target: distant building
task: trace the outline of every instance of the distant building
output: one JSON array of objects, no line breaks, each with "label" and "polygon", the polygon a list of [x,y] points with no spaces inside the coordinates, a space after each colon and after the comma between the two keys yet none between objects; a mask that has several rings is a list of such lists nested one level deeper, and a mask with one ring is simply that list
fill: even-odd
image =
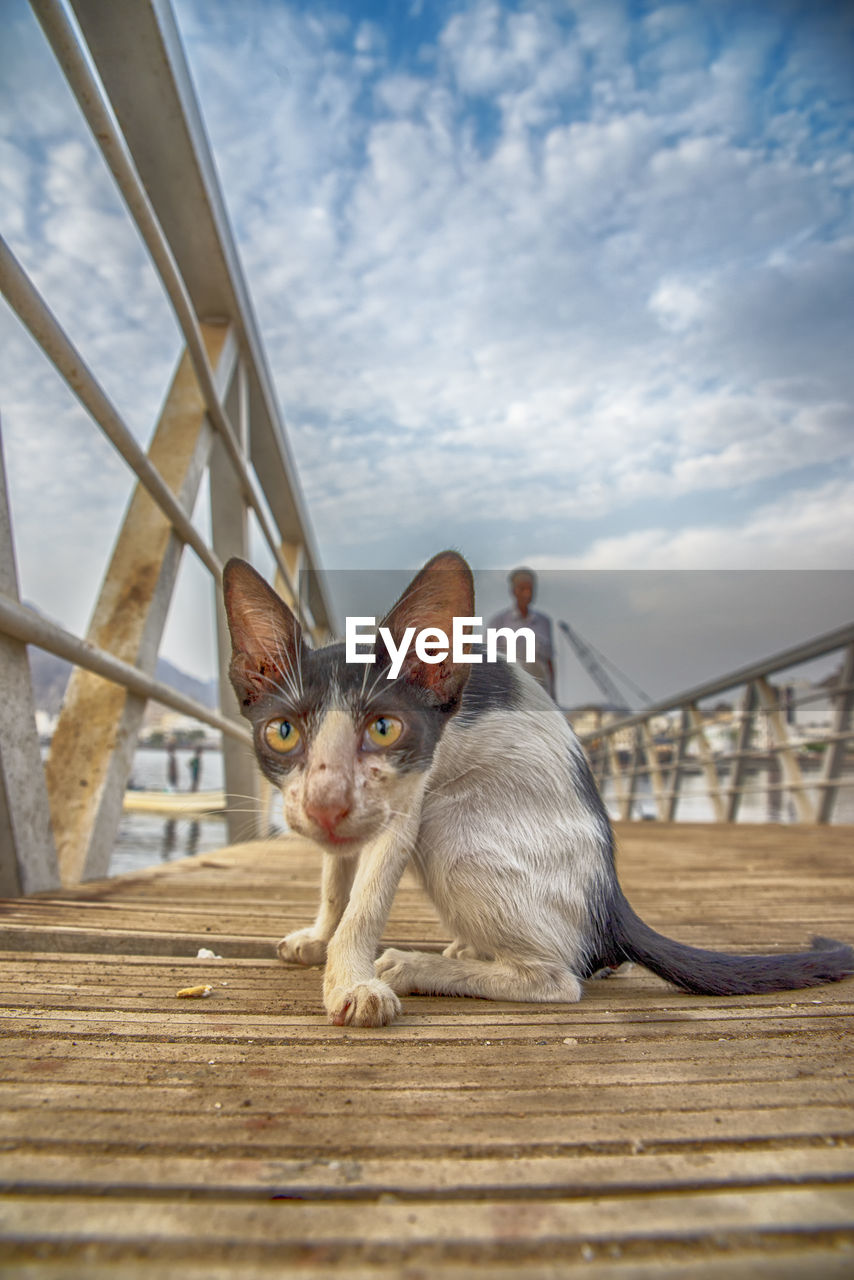
[{"label": "distant building", "polygon": [[[596,733],[604,727],[631,715],[632,711],[628,707],[609,704],[592,703],[564,709],[564,713],[577,736],[582,737]],[[614,741],[616,749],[621,752],[631,750],[634,744],[634,726],[617,732]]]},{"label": "distant building", "polygon": [[831,728],[833,719],[833,705],[832,688],[826,682],[817,685],[805,680],[786,681],[786,686],[781,692],[781,702],[786,714],[786,720],[794,737],[802,737],[809,736],[811,732],[824,734]]},{"label": "distant building", "polygon": [[219,734],[213,729],[192,718],[150,701],[144,717],[141,738],[143,742],[160,741],[169,738],[174,738],[180,743],[191,741],[199,741],[211,745],[219,745]]},{"label": "distant building", "polygon": [[597,731],[607,724],[631,714],[630,708],[608,704],[591,703],[569,708],[563,708],[564,713],[577,735],[582,736]]}]

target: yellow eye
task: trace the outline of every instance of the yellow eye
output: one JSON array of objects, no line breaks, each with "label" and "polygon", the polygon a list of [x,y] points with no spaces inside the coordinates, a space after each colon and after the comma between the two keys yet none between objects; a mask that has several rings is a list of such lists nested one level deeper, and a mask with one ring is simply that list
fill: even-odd
[{"label": "yellow eye", "polygon": [[388,747],[398,740],[403,730],[403,723],[396,718],[382,716],[377,718],[367,726],[366,735],[370,743],[378,747]]},{"label": "yellow eye", "polygon": [[291,752],[300,743],[300,733],[292,723],[284,719],[277,719],[269,722],[264,729],[264,737],[267,744],[273,751],[283,754]]}]

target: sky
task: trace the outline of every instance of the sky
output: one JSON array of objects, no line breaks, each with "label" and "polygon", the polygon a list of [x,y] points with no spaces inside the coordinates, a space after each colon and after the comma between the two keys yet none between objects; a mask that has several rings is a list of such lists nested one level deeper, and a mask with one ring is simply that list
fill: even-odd
[{"label": "sky", "polygon": [[[543,572],[540,603],[556,617],[565,617],[657,697],[854,617],[854,11],[844,3],[652,3],[460,0],[293,3],[277,0],[172,0],[324,566],[339,570],[414,568],[446,544],[459,548],[477,569],[499,571],[524,562]],[[178,331],[150,265],[24,0],[2,0],[0,174],[5,236],[140,440],[148,441],[180,349]],[[6,308],[0,314],[2,425],[22,595],[72,629],[83,632],[131,486],[124,468]],[[164,644],[165,656],[200,675],[211,670],[209,581],[188,552]],[[610,605],[599,608],[568,573],[599,573],[613,588]],[[584,696],[569,651],[563,656],[565,701]],[[502,576],[490,576],[483,612],[501,606]],[[657,570],[653,609],[634,585]],[[716,592],[721,570],[735,575],[725,604]],[[203,494],[195,519],[208,520]]]}]

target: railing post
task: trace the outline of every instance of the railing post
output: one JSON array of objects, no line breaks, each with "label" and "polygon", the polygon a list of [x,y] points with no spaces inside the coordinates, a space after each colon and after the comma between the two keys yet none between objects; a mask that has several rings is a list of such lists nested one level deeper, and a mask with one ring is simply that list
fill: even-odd
[{"label": "railing post", "polygon": [[[59,874],[36,726],[30,671],[25,644],[0,632],[0,896],[12,897],[58,887]],[[14,544],[8,500],[2,442],[0,437],[0,591],[17,602],[19,597]]]},{"label": "railing post", "polygon": [[607,744],[610,760],[613,780],[615,801],[618,806],[618,816],[620,820],[628,820],[630,815],[631,797],[625,783],[625,778],[616,742],[614,735],[608,735]]},{"label": "railing post", "polygon": [[740,712],[740,716],[732,770],[728,785],[729,796],[726,812],[726,822],[736,822],[739,811],[744,783],[747,774],[748,758],[757,701],[757,694],[754,681],[750,681],[745,687]]},{"label": "railing post", "polygon": [[[228,840],[233,843],[255,838],[266,833],[265,810],[269,809],[269,788],[262,788],[262,780],[251,748],[223,736],[222,746]],[[209,475],[213,549],[222,562],[234,556],[248,559],[248,513],[242,487],[222,438],[215,436],[211,452]],[[231,656],[231,643],[221,592],[217,589],[216,614],[220,705],[225,716],[238,720],[242,719],[228,674]],[[230,389],[227,405],[243,449],[247,448],[250,429],[245,364],[240,359]]]},{"label": "railing post", "polygon": [[[144,700],[77,667],[72,674],[53,740],[47,768],[48,788],[63,882],[71,883],[106,875],[122,812],[123,800],[145,704]],[[153,672],[184,545],[141,484],[136,485],[94,611],[87,636],[92,643],[149,673]],[[174,377],[149,451],[150,459],[188,511],[192,510],[210,451],[211,431],[191,362],[185,352]],[[227,326],[205,325],[205,343],[223,384],[234,358],[234,345]]]},{"label": "railing post", "polygon": [[672,823],[675,819],[681,792],[683,769],[689,734],[687,709],[683,707],[680,713],[679,728],[676,747],[673,757],[671,771],[667,791],[666,811],[665,820]]},{"label": "railing post", "polygon": [[724,821],[725,811],[719,784],[716,765],[705,734],[705,728],[702,716],[696,704],[689,704],[687,712],[692,734],[696,739],[701,763],[706,780],[708,795],[714,811],[716,821]]},{"label": "railing post", "polygon": [[608,774],[608,757],[603,743],[600,738],[591,759],[591,766],[596,784],[599,789],[604,795]]},{"label": "railing post", "polygon": [[[308,566],[305,547],[302,543],[282,542],[279,549],[281,559],[288,570],[294,591],[290,589],[279,568],[276,572],[274,582],[275,589],[288,603],[294,612],[299,616],[313,644],[318,645],[328,642],[330,635],[330,627],[318,624],[311,606],[312,580],[307,583],[305,589],[301,589],[300,575]],[[302,596],[301,600],[294,592]]]},{"label": "railing post", "polygon": [[827,823],[831,820],[837,792],[837,781],[842,772],[851,726],[852,707],[854,707],[854,642],[846,647],[833,713],[831,729],[831,739],[827,748],[821,778],[821,788],[816,819],[820,823]]},{"label": "railing post", "polygon": [[776,689],[772,687],[765,677],[760,677],[756,682],[759,698],[768,722],[771,740],[779,758],[783,773],[800,821],[805,822],[816,822],[816,808],[806,791],[803,776],[786,729],[785,721],[781,712]]},{"label": "railing post", "polygon": [[[299,576],[304,566],[304,550],[300,543],[282,543],[280,548],[282,557],[289,571],[291,580],[296,591],[299,591]],[[286,601],[294,612],[298,611],[299,601],[289,587],[280,571],[277,569],[274,580],[274,588]]]},{"label": "railing post", "polygon": [[654,739],[649,721],[645,720],[640,727],[645,750],[650,783],[653,794],[657,820],[665,820],[665,799],[662,773],[657,753],[657,747]]},{"label": "railing post", "polygon": [[638,775],[642,770],[643,744],[640,726],[636,726],[632,736],[632,746],[629,767],[628,787],[626,801],[626,821],[630,820],[637,796],[637,787]]}]

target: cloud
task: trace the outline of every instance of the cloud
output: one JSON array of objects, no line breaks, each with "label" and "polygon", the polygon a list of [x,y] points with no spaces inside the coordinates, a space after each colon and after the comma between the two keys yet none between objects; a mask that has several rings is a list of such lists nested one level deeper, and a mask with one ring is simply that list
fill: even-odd
[{"label": "cloud", "polygon": [[[763,338],[771,319],[778,332],[789,315],[793,342],[808,340],[817,323],[843,331],[837,315],[821,321],[822,282],[808,264],[821,256],[808,231],[839,214],[835,182],[811,175],[800,160],[775,157],[769,144],[692,132],[706,76],[726,83],[729,102],[755,85],[767,36],[703,62],[696,32],[680,42],[688,11],[675,11],[649,36],[656,50],[625,97],[568,122],[550,121],[544,105],[560,97],[548,72],[555,43],[565,61],[583,52],[587,17],[556,42],[551,11],[537,10],[518,22],[494,5],[479,5],[453,17],[439,35],[439,77],[407,73],[404,92],[394,69],[375,78],[374,100],[394,103],[394,119],[355,115],[350,129],[361,137],[364,163],[350,155],[338,168],[336,195],[299,218],[297,249],[290,257],[285,319],[260,278],[255,290],[288,377],[281,384],[308,476],[335,493],[342,524],[349,519],[323,446],[313,453],[314,423],[331,422],[344,477],[361,449],[378,475],[396,474],[398,492],[413,498],[428,469],[402,442],[407,431],[474,449],[486,442],[513,467],[514,483],[559,511],[539,481],[544,461],[562,471],[579,509],[594,514],[648,491],[681,493],[696,483],[716,488],[797,466],[798,431],[784,397],[772,403],[755,376],[778,378],[792,360],[773,357],[775,343]],[[454,96],[458,89],[497,105],[496,128],[476,145],[472,110]],[[278,218],[265,230],[256,218],[247,237],[249,260],[269,263]],[[592,46],[620,85],[633,68],[618,62],[608,25]],[[786,279],[767,260],[770,248],[793,243],[799,234],[807,240],[792,250],[802,266]],[[700,66],[700,83],[682,88],[681,117],[664,116],[672,101],[672,77]],[[405,519],[418,520],[447,502],[422,490],[424,501],[405,501]],[[544,108],[525,129],[511,107],[523,98]],[[337,64],[336,97],[356,101],[346,63]],[[817,431],[812,438],[815,458],[832,458],[839,442]],[[779,429],[781,447],[762,456],[749,441]],[[820,422],[823,404],[838,401],[838,385],[823,385],[812,409]],[[736,418],[748,433],[742,450],[725,440]],[[721,109],[713,123],[743,126],[745,115]],[[649,443],[653,430],[671,444],[668,457]],[[652,474],[637,465],[653,451],[660,456]],[[315,101],[304,109],[317,126]],[[708,448],[716,424],[719,447]]]},{"label": "cloud", "polygon": [[690,329],[702,319],[706,308],[702,287],[677,278],[667,277],[660,281],[649,301],[650,309],[664,329],[677,333]]},{"label": "cloud", "polygon": [[[655,5],[639,19],[622,3],[417,5],[388,30],[367,22],[355,4],[214,4],[177,0],[177,14],[319,543],[328,563],[388,563],[456,540],[480,564],[574,547],[577,562],[736,563],[740,546],[753,563],[850,564],[852,547],[845,517],[854,403],[850,355],[852,226],[851,89],[841,71],[848,19],[823,12],[720,5]],[[169,308],[31,18],[11,29],[21,51],[4,104],[8,139],[0,155],[16,248],[141,440],[149,435],[180,343]],[[27,354],[13,373],[14,394],[5,415],[21,538],[29,564],[50,565],[50,548],[35,513],[42,490],[57,510],[83,497],[86,467],[112,491],[115,471],[96,446],[69,445],[82,422],[66,397],[41,390],[46,371]],[[86,521],[69,513],[77,540]],[[23,349],[7,341],[7,365]]]},{"label": "cloud", "polygon": [[854,477],[849,473],[815,488],[794,489],[777,500],[758,507],[745,521],[730,525],[688,524],[677,530],[655,527],[636,530],[621,536],[601,538],[582,553],[574,556],[543,555],[532,558],[535,569],[635,570],[683,570],[832,569],[852,569],[850,514],[854,507]]}]

